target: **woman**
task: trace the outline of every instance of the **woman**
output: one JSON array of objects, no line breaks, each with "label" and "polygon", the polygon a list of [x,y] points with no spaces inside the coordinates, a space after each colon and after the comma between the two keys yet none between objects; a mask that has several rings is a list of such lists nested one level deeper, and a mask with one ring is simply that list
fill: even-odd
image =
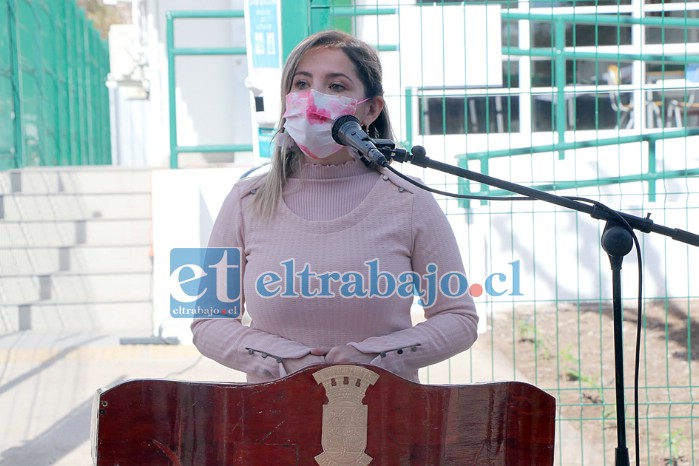
[{"label": "woman", "polygon": [[[242,252],[243,299],[253,324],[244,327],[239,319],[202,319],[192,322],[193,341],[202,354],[230,367],[247,373],[248,382],[270,381],[315,363],[367,363],[380,366],[413,381],[418,381],[418,369],[445,359],[469,348],[477,338],[477,316],[472,298],[465,293],[436,292],[436,277],[450,271],[453,286],[463,274],[463,265],[451,227],[432,195],[398,178],[384,168],[372,167],[359,160],[355,151],[334,142],[330,130],[334,119],[344,114],[354,114],[371,138],[392,138],[392,132],[383,97],[380,61],[375,51],[365,43],[343,32],[325,31],[307,38],[291,52],[282,75],[282,116],[270,173],[238,182],[225,200],[210,237],[209,247],[240,247]],[[413,327],[410,314],[414,291],[421,294],[427,320]]]}]

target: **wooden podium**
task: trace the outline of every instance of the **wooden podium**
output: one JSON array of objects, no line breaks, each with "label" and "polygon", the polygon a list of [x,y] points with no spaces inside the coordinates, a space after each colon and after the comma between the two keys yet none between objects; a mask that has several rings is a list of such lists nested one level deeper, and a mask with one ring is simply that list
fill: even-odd
[{"label": "wooden podium", "polygon": [[181,382],[164,380],[132,380],[96,393],[94,401],[92,435],[94,460],[97,465],[197,465],[420,465],[552,465],[554,456],[555,416],[555,398],[537,388],[523,382],[505,382],[465,385],[422,385],[407,381],[381,368],[367,365],[319,365],[309,367],[277,381],[259,384]]}]

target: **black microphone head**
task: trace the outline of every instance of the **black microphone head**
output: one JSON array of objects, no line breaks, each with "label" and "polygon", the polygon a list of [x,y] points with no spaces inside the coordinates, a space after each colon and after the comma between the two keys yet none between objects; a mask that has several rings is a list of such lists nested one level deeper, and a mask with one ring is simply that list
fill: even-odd
[{"label": "black microphone head", "polygon": [[341,132],[343,126],[350,122],[354,123],[360,127],[359,120],[355,116],[351,115],[344,115],[339,117],[333,122],[332,129],[332,137],[334,141],[341,145],[345,145],[345,143],[340,136]]},{"label": "black microphone head", "polygon": [[426,151],[423,146],[416,145],[411,148],[411,151],[414,156],[420,157],[424,157],[426,155]]}]

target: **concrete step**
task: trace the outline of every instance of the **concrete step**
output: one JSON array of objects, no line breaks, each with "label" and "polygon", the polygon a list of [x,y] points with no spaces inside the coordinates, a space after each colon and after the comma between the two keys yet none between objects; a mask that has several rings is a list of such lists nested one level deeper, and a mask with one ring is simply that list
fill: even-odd
[{"label": "concrete step", "polygon": [[0,210],[0,221],[37,220],[81,220],[97,218],[112,219],[144,218],[151,217],[151,197],[149,193],[90,194],[63,193],[43,194],[20,194],[0,195],[0,202],[2,206]]},{"label": "concrete step", "polygon": [[150,300],[152,295],[152,272],[148,270],[123,273],[86,274],[82,273],[61,273],[50,275],[17,275],[0,277],[0,302],[9,305],[15,305],[39,303],[44,301],[50,304],[75,303],[95,303]]},{"label": "concrete step", "polygon": [[0,306],[0,334],[6,334],[23,330],[78,331],[84,331],[107,330],[116,332],[132,330],[144,335],[152,334],[153,320],[153,306],[150,300],[126,301],[102,303],[40,303],[16,305],[6,305]]},{"label": "concrete step", "polygon": [[151,169],[147,168],[142,169],[126,167],[102,166],[84,166],[78,167],[72,166],[70,167],[29,167],[18,170],[5,171],[0,174],[0,193],[23,193],[28,194],[35,193],[104,193],[151,192]]},{"label": "concrete step", "polygon": [[6,221],[0,222],[0,248],[27,247],[64,247],[80,245],[103,245],[107,246],[126,245],[144,245],[150,242],[151,218],[138,219],[122,220],[96,219],[73,221]]},{"label": "concrete step", "polygon": [[94,246],[82,245],[50,248],[22,248],[0,249],[0,277],[4,275],[43,275],[67,271],[87,273],[126,272],[133,270],[152,270],[151,247],[146,245],[126,246]]},{"label": "concrete step", "polygon": [[149,335],[153,326],[153,267],[151,257],[151,200],[152,170],[106,166],[102,167],[35,167],[0,172],[0,334],[27,329],[65,330],[72,331],[103,329],[117,331],[123,329]]}]

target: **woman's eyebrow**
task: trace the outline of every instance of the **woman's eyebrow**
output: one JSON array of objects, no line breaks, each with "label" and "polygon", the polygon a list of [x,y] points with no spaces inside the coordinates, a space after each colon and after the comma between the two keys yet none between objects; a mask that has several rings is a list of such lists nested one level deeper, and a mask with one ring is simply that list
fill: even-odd
[{"label": "woman's eyebrow", "polygon": [[[333,78],[342,77],[350,81],[350,82],[354,82],[352,78],[344,73],[340,72],[330,72],[332,73],[328,73],[324,76],[327,78]],[[313,76],[310,72],[304,71],[300,70],[302,71],[297,71],[294,75],[294,77],[301,75],[306,77],[313,78]]]},{"label": "woman's eyebrow", "polygon": [[350,82],[354,82],[353,81],[350,76],[349,76],[344,73],[339,72],[335,72],[333,73],[329,73],[328,72],[327,77],[333,78],[342,77],[350,81]]},{"label": "woman's eyebrow", "polygon": [[341,78],[345,79],[349,82],[350,86],[354,87],[355,86],[354,79],[344,73],[338,73],[328,73],[327,77],[330,79],[334,79]]},{"label": "woman's eyebrow", "polygon": [[310,72],[302,71],[296,71],[298,72],[294,73],[294,77],[299,76],[297,75],[302,75],[307,77],[311,77],[312,79],[312,75]]}]

